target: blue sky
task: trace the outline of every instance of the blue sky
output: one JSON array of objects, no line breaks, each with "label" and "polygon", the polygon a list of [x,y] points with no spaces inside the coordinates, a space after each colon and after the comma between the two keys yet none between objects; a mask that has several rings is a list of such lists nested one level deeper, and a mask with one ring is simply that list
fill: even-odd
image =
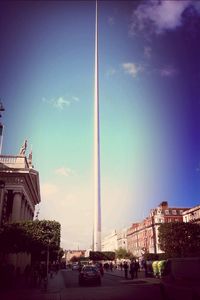
[{"label": "blue sky", "polygon": [[[103,235],[116,228],[126,227],[147,216],[151,208],[155,207],[162,201],[168,201],[170,206],[189,207],[199,204],[200,185],[200,84],[200,1],[162,1],[99,1],[99,41],[100,87],[102,206],[102,227]],[[95,1],[20,1],[14,2],[0,1],[0,96],[6,109],[2,120],[5,126],[4,135],[3,154],[17,155],[24,139],[28,139],[28,153],[32,146],[34,167],[40,174],[42,201],[40,205],[39,219],[54,219],[60,222],[62,227],[62,247],[67,248],[88,248],[92,241],[93,207],[93,106]]]}]

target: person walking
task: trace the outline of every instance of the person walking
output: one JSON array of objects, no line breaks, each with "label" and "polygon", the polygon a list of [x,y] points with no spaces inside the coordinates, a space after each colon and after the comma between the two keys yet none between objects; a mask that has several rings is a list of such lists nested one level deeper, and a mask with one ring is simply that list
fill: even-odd
[{"label": "person walking", "polygon": [[100,263],[99,268],[100,273],[103,278],[104,275],[104,269],[102,263]]},{"label": "person walking", "polygon": [[134,279],[135,267],[135,263],[132,259],[130,266],[130,271],[131,279]]},{"label": "person walking", "polygon": [[135,277],[138,278],[138,271],[140,267],[139,262],[137,261],[135,261]]},{"label": "person walking", "polygon": [[128,279],[128,265],[126,261],[125,261],[123,266],[124,270],[124,274],[126,279]]},{"label": "person walking", "polygon": [[121,261],[120,263],[120,269],[122,272],[123,269],[123,265]]}]

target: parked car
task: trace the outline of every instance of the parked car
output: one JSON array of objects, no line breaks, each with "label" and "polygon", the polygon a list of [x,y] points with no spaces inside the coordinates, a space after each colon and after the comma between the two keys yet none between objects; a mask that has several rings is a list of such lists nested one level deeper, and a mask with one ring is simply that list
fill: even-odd
[{"label": "parked car", "polygon": [[85,265],[87,266],[83,266],[83,267],[79,274],[79,285],[83,285],[87,283],[95,283],[99,285],[101,285],[101,276],[100,272],[96,266],[90,265]]},{"label": "parked car", "polygon": [[161,280],[161,290],[163,295],[163,299],[172,300],[180,299],[189,300],[200,300],[200,257],[196,258],[176,258],[168,259],[165,265],[163,276]]}]

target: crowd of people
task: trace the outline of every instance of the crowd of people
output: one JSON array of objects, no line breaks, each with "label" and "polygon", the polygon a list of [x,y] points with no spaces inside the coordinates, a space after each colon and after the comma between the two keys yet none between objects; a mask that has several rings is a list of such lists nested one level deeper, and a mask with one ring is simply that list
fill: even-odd
[{"label": "crowd of people", "polygon": [[25,268],[23,272],[21,271],[19,267],[15,269],[13,265],[11,264],[1,264],[0,267],[0,289],[11,287],[13,287],[16,285],[20,286],[33,287],[37,287],[43,289],[45,289],[47,284],[47,271],[49,274],[50,278],[51,278],[58,272],[59,268],[59,264],[49,264],[48,269],[46,263],[37,263],[30,265],[28,264]]},{"label": "crowd of people", "polygon": [[129,277],[129,273],[131,279],[138,278],[138,272],[140,269],[140,265],[138,260],[136,260],[132,259],[134,260],[121,262],[119,263],[107,262],[103,264],[101,263],[97,263],[97,267],[98,267],[102,276],[104,275],[104,271],[108,272],[109,271],[114,272],[112,271],[119,270],[124,272],[124,276],[127,280]]}]

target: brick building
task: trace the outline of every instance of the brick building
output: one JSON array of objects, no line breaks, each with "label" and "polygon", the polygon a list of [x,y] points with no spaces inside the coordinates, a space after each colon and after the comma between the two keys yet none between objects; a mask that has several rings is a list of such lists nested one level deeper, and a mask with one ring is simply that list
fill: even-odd
[{"label": "brick building", "polygon": [[183,215],[184,211],[188,210],[190,208],[185,208],[169,207],[167,201],[163,202],[157,207],[150,212],[149,216],[142,221],[137,223],[133,223],[131,227],[127,231],[127,250],[133,253],[137,257],[141,257],[144,252],[155,253],[160,253],[162,252],[159,247],[158,232],[159,225],[163,223],[174,222],[183,222]]},{"label": "brick building", "polygon": [[183,221],[186,222],[191,222],[195,223],[200,224],[200,205],[198,206],[197,206],[190,208],[190,209],[183,212]]}]

